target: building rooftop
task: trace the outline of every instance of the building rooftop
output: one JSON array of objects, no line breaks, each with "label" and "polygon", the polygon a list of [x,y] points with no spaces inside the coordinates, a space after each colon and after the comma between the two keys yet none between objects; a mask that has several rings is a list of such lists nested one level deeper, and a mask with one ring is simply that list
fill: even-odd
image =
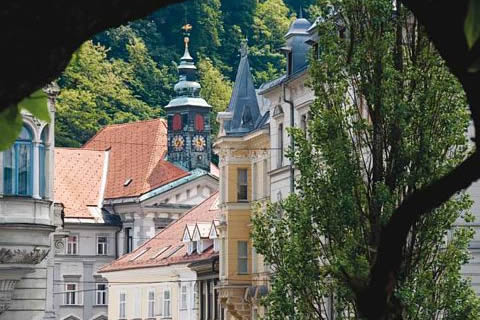
[{"label": "building rooftop", "polygon": [[218,192],[213,194],[208,198],[197,206],[185,213],[177,220],[173,222],[167,227],[156,234],[153,238],[149,240],[132,252],[121,257],[99,270],[100,273],[142,268],[157,267],[175,264],[196,262],[208,259],[218,255],[211,246],[202,252],[201,254],[195,253],[188,255],[186,245],[182,240],[185,228],[191,228],[198,223],[205,224],[208,222],[212,223],[219,212],[217,203],[219,194]]},{"label": "building rooftop", "polygon": [[55,148],[55,179],[54,188],[55,202],[63,205],[65,218],[81,218],[94,219],[100,210],[102,202],[106,177],[106,173],[108,169],[108,152],[69,148]]},{"label": "building rooftop", "polygon": [[101,130],[84,145],[82,149],[100,151],[109,150],[109,163],[108,174],[105,192],[105,199],[109,199],[139,196],[161,186],[178,179],[189,175],[189,173],[164,159],[167,149],[167,127],[164,119],[155,119],[153,120],[141,121],[130,123],[106,126]]}]

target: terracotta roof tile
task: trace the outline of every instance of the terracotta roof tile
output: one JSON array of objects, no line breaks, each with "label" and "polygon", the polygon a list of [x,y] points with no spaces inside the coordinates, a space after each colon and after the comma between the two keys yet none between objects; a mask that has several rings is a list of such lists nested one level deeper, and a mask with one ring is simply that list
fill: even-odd
[{"label": "terracotta roof tile", "polygon": [[219,211],[219,210],[214,204],[219,196],[218,191],[194,208],[184,214],[177,220],[171,223],[168,227],[157,233],[154,237],[132,252],[123,256],[102,268],[99,272],[107,272],[150,267],[156,267],[166,265],[199,261],[207,259],[219,254],[214,252],[212,246],[200,254],[195,253],[187,256],[187,250],[186,246],[182,241],[183,233],[187,225],[194,225],[197,223],[212,223]]},{"label": "terracotta roof tile", "polygon": [[60,148],[55,148],[55,172],[54,187],[55,203],[63,203],[65,216],[71,218],[94,218],[91,213],[88,207],[95,206],[96,208],[102,199],[102,179],[106,153],[102,151],[96,151],[80,149]]},{"label": "terracotta roof tile", "polygon": [[138,196],[177,179],[189,175],[189,173],[172,164],[164,159],[167,149],[167,127],[164,119],[153,119],[155,120],[140,121],[131,123],[112,125],[107,126],[102,129],[83,146],[84,149],[97,150],[110,150],[109,170],[105,195],[106,199]]}]

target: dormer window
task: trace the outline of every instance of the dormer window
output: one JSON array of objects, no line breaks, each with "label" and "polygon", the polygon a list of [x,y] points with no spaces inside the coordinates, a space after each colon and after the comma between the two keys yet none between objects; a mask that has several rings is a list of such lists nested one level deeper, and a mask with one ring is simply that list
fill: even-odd
[{"label": "dormer window", "polygon": [[194,253],[196,250],[197,252],[197,242],[195,241],[191,241],[188,243],[187,250],[188,255],[190,255]]}]

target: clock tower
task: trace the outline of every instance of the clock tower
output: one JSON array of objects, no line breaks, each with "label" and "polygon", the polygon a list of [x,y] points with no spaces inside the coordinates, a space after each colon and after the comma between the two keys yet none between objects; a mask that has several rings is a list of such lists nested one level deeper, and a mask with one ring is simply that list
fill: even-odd
[{"label": "clock tower", "polygon": [[210,113],[211,107],[200,95],[201,86],[197,81],[197,70],[189,51],[189,40],[191,25],[187,24],[182,27],[184,31],[184,36],[185,50],[178,67],[179,77],[179,81],[175,84],[174,88],[176,95],[165,108],[167,113],[168,133],[168,160],[173,163],[189,171],[199,168],[208,171],[210,170],[211,153],[211,138]]}]

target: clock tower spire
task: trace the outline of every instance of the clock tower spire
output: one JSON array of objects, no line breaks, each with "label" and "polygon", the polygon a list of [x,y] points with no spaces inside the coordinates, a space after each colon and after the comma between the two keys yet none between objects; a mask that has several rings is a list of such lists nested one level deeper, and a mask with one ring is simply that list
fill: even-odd
[{"label": "clock tower spire", "polygon": [[211,107],[200,95],[201,86],[197,81],[197,69],[189,52],[190,32],[192,28],[191,24],[186,24],[182,27],[185,50],[178,67],[179,81],[175,84],[174,88],[176,95],[165,108],[166,109],[168,126],[168,160],[173,163],[189,171],[199,168],[209,171],[211,158],[211,138],[210,113]]}]

